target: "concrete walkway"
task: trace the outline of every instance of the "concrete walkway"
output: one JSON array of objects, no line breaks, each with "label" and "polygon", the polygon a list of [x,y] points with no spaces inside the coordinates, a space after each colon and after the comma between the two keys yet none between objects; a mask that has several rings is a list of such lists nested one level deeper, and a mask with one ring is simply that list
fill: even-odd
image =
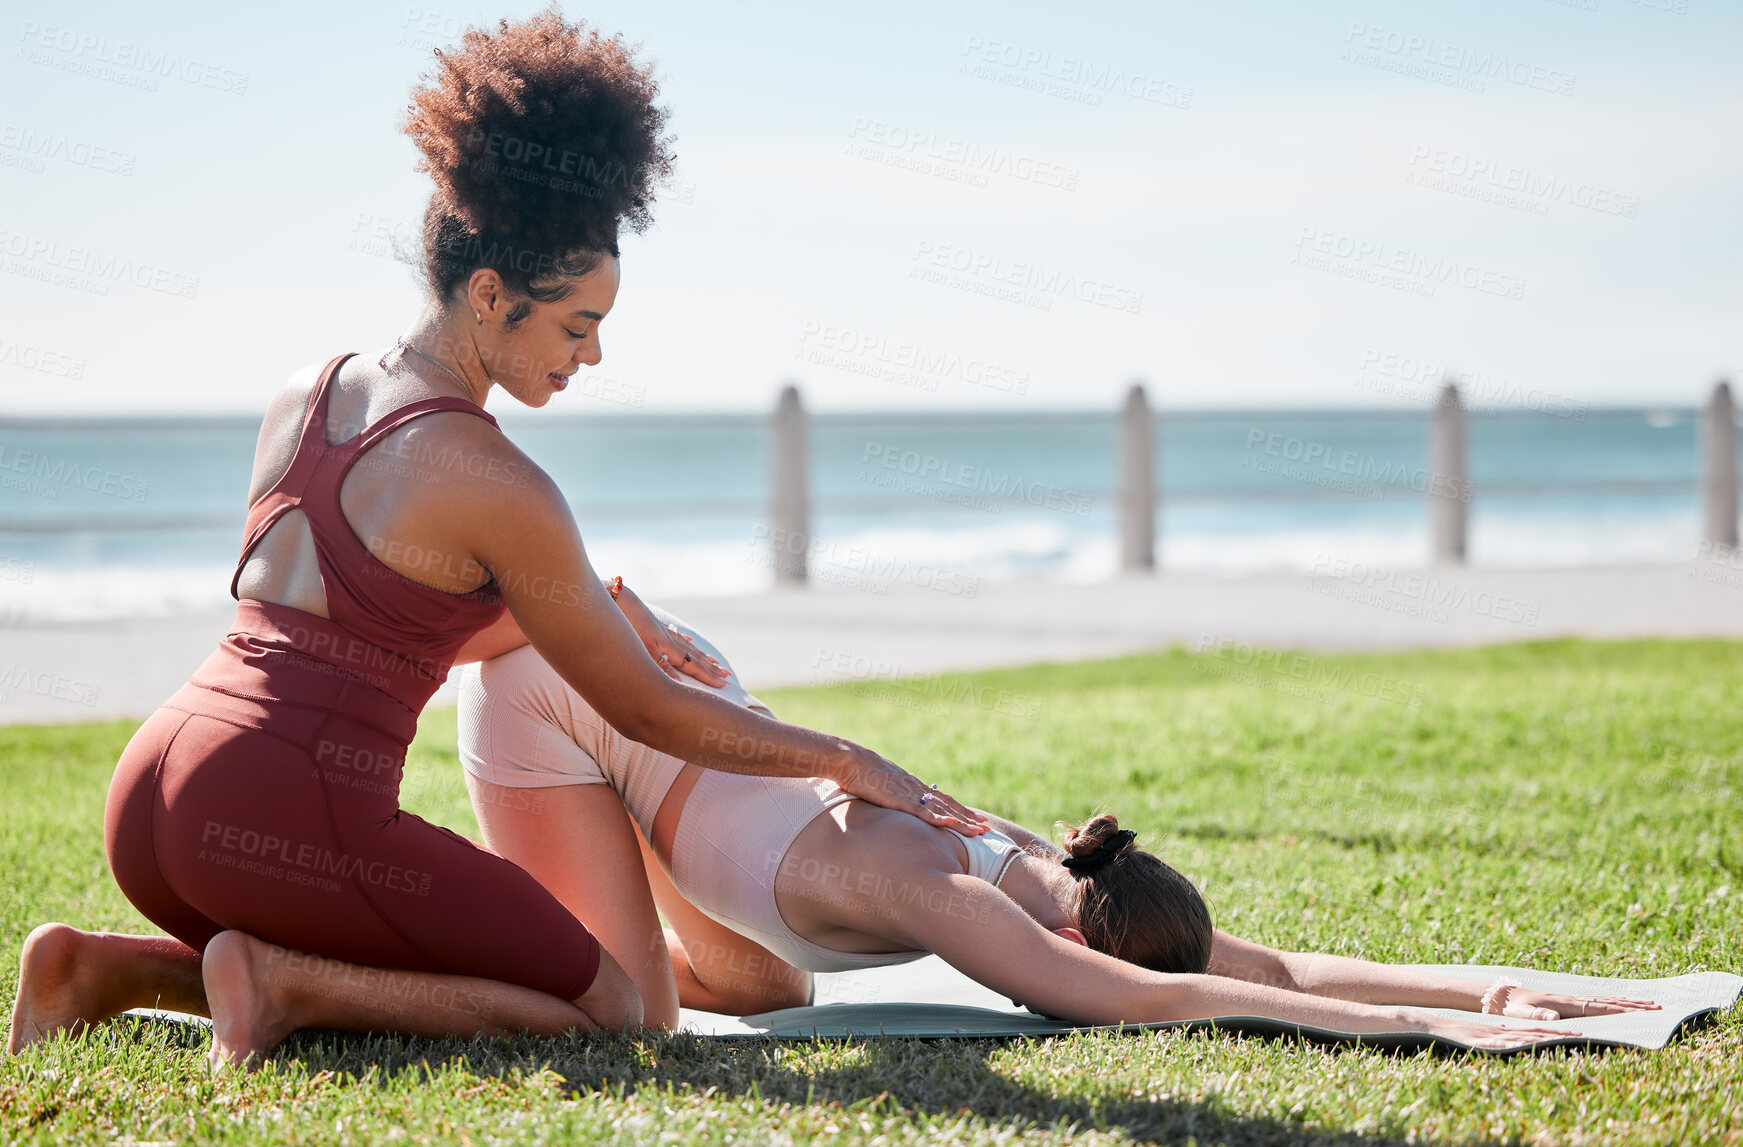
[{"label": "concrete walkway", "polygon": [[[1225,578],[1175,574],[1090,585],[1019,583],[981,586],[973,597],[895,584],[881,593],[827,586],[743,597],[659,601],[708,636],[728,656],[749,688],[931,674],[939,671],[1078,660],[1178,645],[1204,649],[1242,642],[1271,649],[1332,650],[1446,647],[1563,637],[1743,637],[1743,557],[1726,562],[1530,571],[1382,571],[1328,567],[1319,575],[1274,575]],[[114,717],[143,717],[180,685],[224,635],[229,614],[0,630],[0,724],[82,721]]]}]

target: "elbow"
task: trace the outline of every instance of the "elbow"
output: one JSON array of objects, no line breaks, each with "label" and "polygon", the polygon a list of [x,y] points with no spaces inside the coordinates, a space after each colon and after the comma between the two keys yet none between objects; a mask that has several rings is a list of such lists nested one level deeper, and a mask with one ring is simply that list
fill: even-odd
[{"label": "elbow", "polygon": [[1152,1022],[1178,1022],[1209,1018],[1217,1010],[1207,1006],[1206,999],[1212,985],[1208,974],[1181,973],[1177,974],[1162,974],[1160,983],[1155,986],[1152,993],[1152,1002],[1146,1018]]},{"label": "elbow", "polygon": [[[595,702],[595,708],[610,726],[626,738],[687,762],[704,758],[711,745],[717,748],[725,737],[719,717],[710,715],[705,708],[709,703],[707,696],[657,672],[649,679],[615,691],[607,706]],[[730,711],[744,712],[721,699],[718,703]]]},{"label": "elbow", "polygon": [[1279,953],[1279,957],[1271,970],[1272,974],[1263,981],[1268,986],[1299,993],[1311,993],[1307,985],[1311,977],[1307,973],[1312,954],[1289,952]]},{"label": "elbow", "polygon": [[590,701],[603,719],[622,736],[661,751],[669,751],[665,731],[671,726],[666,690],[658,686],[675,684],[662,675],[654,688],[642,688],[638,685],[618,691],[604,705]]},{"label": "elbow", "polygon": [[613,724],[625,736],[661,752],[689,762],[705,763],[723,746],[738,743],[743,747],[751,744],[741,737],[743,725],[735,727],[730,723],[745,716],[748,712],[726,700],[691,688],[660,674],[654,687],[637,694],[623,725]]},{"label": "elbow", "polygon": [[647,707],[638,705],[617,719],[611,719],[609,723],[622,735],[632,741],[658,749],[662,739],[660,733],[663,726],[654,714],[648,711]]}]

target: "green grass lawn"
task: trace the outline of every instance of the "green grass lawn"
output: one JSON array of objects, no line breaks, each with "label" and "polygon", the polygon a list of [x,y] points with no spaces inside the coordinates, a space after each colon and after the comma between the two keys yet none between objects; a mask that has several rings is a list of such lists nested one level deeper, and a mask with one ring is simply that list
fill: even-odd
[{"label": "green grass lawn", "polygon": [[[781,717],[861,740],[959,796],[1040,828],[1106,808],[1203,886],[1221,927],[1272,945],[1408,962],[1509,963],[1609,975],[1656,976],[1743,966],[1743,646],[1714,642],[1552,643],[1468,651],[1305,659],[1262,668],[1176,651],[1121,660],[990,673],[908,685],[767,692]],[[255,1076],[209,1078],[199,1037],[163,1028],[112,1023],[82,1042],[52,1044],[0,1062],[0,1141],[345,1143],[384,1140],[722,1142],[1107,1140],[1285,1143],[1361,1141],[1743,1142],[1743,1009],[1736,1009],[1657,1052],[1557,1053],[1499,1059],[1392,1054],[1214,1035],[1100,1036],[1040,1042],[875,1041],[819,1045],[713,1044],[695,1037],[428,1041],[302,1033]],[[5,874],[0,992],[9,1011],[20,942],[33,925],[53,918],[88,928],[144,930],[107,875],[100,816],[108,776],[132,724],[0,729],[0,858]],[[430,712],[412,750],[406,805],[465,833],[476,831],[455,762],[452,712]]]}]

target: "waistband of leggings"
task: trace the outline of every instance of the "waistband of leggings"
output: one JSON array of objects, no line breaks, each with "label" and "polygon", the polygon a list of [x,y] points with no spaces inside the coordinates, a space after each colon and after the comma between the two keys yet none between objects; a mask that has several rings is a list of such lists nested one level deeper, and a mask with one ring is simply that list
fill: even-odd
[{"label": "waistband of leggings", "polygon": [[[189,680],[189,685],[235,699],[243,713],[263,718],[268,709],[288,735],[331,714],[368,728],[405,746],[415,735],[419,710],[433,687],[414,697],[415,705],[370,674],[371,658],[355,648],[356,639],[330,621],[284,607],[271,607],[292,616],[286,620],[254,607],[269,603],[242,601],[230,632]],[[337,657],[322,657],[316,653],[337,650]]]}]

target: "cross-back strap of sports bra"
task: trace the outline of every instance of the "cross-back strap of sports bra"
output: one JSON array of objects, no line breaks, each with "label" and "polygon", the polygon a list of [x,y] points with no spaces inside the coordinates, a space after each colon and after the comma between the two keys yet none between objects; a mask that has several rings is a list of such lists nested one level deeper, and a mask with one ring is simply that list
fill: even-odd
[{"label": "cross-back strap of sports bra", "polygon": [[[369,553],[351,530],[338,506],[339,488],[357,459],[386,436],[412,419],[438,411],[453,411],[475,415],[498,427],[495,418],[475,404],[457,397],[432,397],[394,409],[355,435],[336,443],[327,442],[329,391],[340,368],[356,352],[348,352],[332,359],[321,372],[309,398],[293,458],[278,480],[249,507],[241,551],[231,584],[231,597],[237,598],[236,582],[253,548],[278,519],[292,508],[300,508],[308,517],[318,545],[349,539],[359,551]],[[338,522],[327,521],[329,513],[337,513]]]},{"label": "cross-back strap of sports bra", "polygon": [[438,411],[457,411],[496,421],[474,404],[457,397],[432,397],[398,408],[340,444],[326,442],[327,400],[336,373],[349,354],[329,362],[314,387],[295,456],[281,478],[251,507],[243,550],[231,583],[232,597],[239,597],[236,583],[253,547],[280,517],[294,508],[303,512],[310,530],[326,606],[326,625],[314,627],[312,614],[272,603],[242,603],[277,616],[282,609],[304,619],[309,629],[332,629],[392,655],[384,658],[362,651],[370,660],[390,663],[394,694],[422,702],[445,675],[457,650],[475,633],[497,620],[504,608],[501,594],[492,582],[460,594],[418,582],[385,564],[353,531],[340,503],[340,489],[347,473],[363,452],[409,420]]}]

